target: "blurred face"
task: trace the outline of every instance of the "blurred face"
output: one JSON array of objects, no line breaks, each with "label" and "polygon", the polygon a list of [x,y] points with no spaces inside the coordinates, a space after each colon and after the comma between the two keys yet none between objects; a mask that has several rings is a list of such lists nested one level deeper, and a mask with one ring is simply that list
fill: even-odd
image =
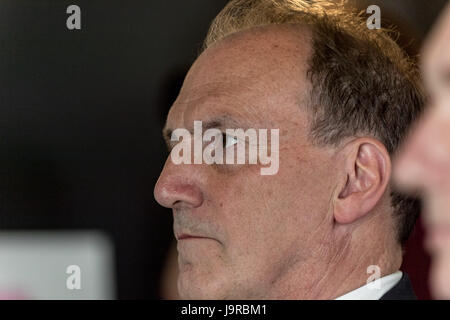
[{"label": "blurred face", "polygon": [[423,191],[425,211],[424,217],[427,230],[427,240],[426,245],[433,256],[433,266],[431,276],[432,289],[436,297],[450,299],[450,40],[450,5],[435,28],[424,50],[423,71],[426,86],[430,95],[430,105],[427,112],[416,128],[404,147],[404,151],[398,160],[396,176],[398,181],[405,189]]},{"label": "blurred face", "polygon": [[[155,188],[155,197],[160,204],[173,210],[174,231],[177,242],[179,269],[178,289],[182,298],[212,298],[216,299],[235,298],[281,298],[290,292],[288,277],[296,270],[303,269],[294,277],[306,286],[310,286],[308,274],[317,267],[317,249],[327,241],[328,224],[323,223],[330,214],[330,200],[333,189],[333,161],[329,151],[311,146],[307,136],[307,118],[299,103],[308,87],[304,62],[309,53],[306,38],[303,42],[284,29],[272,27],[233,35],[205,51],[194,64],[188,74],[178,97],[169,113],[165,130],[169,133],[180,127],[193,132],[194,121],[202,121],[204,127],[214,127],[224,132],[228,128],[279,129],[279,171],[274,175],[260,175],[261,164],[174,164],[169,155]],[[223,148],[235,148],[227,144]]]}]

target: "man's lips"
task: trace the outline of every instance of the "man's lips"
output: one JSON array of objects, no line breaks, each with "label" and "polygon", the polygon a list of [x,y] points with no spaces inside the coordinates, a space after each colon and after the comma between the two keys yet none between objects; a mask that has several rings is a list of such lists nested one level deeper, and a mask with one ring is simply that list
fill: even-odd
[{"label": "man's lips", "polygon": [[187,234],[181,234],[175,238],[178,240],[182,240],[197,239],[210,239],[212,238],[202,236]]}]

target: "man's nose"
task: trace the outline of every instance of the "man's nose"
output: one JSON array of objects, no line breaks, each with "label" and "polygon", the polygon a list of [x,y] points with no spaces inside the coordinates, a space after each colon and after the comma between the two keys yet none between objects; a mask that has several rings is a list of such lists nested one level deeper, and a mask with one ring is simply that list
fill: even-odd
[{"label": "man's nose", "polygon": [[418,123],[416,128],[406,142],[396,162],[395,177],[400,185],[408,189],[433,188],[440,187],[444,177],[450,170],[450,128],[447,121],[438,108],[434,108]]},{"label": "man's nose", "polygon": [[157,202],[161,205],[168,208],[195,208],[201,206],[203,202],[203,194],[195,177],[196,176],[193,171],[195,170],[194,165],[186,164],[181,164],[177,165],[173,164],[170,157],[167,160],[154,189],[154,196]]}]

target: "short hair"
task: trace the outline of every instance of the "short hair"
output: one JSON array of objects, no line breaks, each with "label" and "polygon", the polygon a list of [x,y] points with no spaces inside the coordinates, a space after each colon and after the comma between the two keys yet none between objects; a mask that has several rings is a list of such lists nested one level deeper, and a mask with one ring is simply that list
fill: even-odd
[{"label": "short hair", "polygon": [[[413,59],[407,56],[392,38],[395,34],[394,29],[369,29],[363,15],[350,8],[344,9],[345,0],[337,4],[330,1],[282,0],[231,0],[212,22],[203,46],[205,49],[231,34],[255,27],[276,24],[295,24],[305,26],[312,32],[311,46],[312,53],[307,62],[308,66],[307,77],[311,83],[311,89],[306,103],[311,119],[309,131],[312,141],[320,145],[337,145],[345,138],[362,135],[370,135],[381,141],[392,157],[407,134],[411,125],[422,113],[424,98],[417,65]],[[391,203],[397,230],[396,238],[403,246],[412,231],[420,210],[419,199],[401,194],[393,188],[391,194]]]}]

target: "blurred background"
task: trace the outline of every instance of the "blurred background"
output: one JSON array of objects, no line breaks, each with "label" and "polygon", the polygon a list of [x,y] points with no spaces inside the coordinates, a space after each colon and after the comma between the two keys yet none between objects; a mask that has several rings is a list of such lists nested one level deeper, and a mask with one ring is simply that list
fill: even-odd
[{"label": "blurred background", "polygon": [[[110,299],[147,299],[176,298],[173,285],[176,274],[176,261],[174,255],[171,212],[159,206],[153,198],[153,188],[168,154],[160,134],[167,112],[177,95],[185,74],[198,53],[210,22],[227,1],[223,0],[141,0],[120,1],[106,0],[1,0],[0,5],[0,298],[63,299],[91,298]],[[396,24],[401,35],[398,40],[410,54],[416,55],[433,22],[447,1],[397,0],[362,0],[353,2],[363,10],[373,3],[380,6],[383,25]],[[419,298],[430,298],[427,283],[429,260],[422,247],[422,230],[420,220],[407,247],[403,269],[409,273]],[[79,265],[82,280],[87,285],[81,290],[67,290],[66,280],[71,274],[65,269],[70,265]],[[81,7],[81,30],[67,30],[67,7],[73,3]]]}]

